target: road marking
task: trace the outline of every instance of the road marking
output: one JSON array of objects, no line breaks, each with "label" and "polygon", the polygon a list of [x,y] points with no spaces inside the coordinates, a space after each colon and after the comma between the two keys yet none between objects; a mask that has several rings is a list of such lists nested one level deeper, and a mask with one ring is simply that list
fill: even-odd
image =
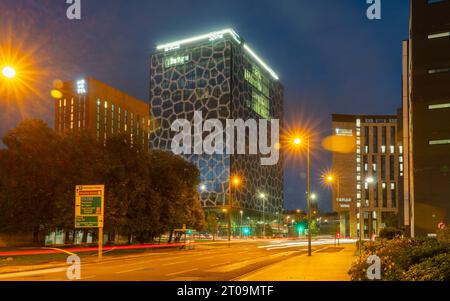
[{"label": "road marking", "polygon": [[199,270],[198,268],[194,268],[196,269],[192,269],[178,272],[165,275],[168,277],[173,276],[174,276],[187,273]]},{"label": "road marking", "polygon": [[164,264],[161,266],[170,266],[174,265],[181,264],[189,262],[190,261],[179,261],[181,262],[177,262]]},{"label": "road marking", "polygon": [[67,271],[67,267],[63,267],[65,268],[57,268],[42,270],[29,271],[25,272],[21,272],[5,274],[0,275],[0,279],[4,279],[15,278],[33,276],[47,274],[51,274],[56,273],[63,272]]},{"label": "road marking", "polygon": [[75,256],[78,254],[73,253],[63,249],[55,248],[42,248],[44,249],[51,250],[55,250],[60,252],[65,253],[69,255],[74,256],[75,254]]},{"label": "road marking", "polygon": [[117,274],[122,274],[138,271],[146,269],[144,268],[141,267],[141,268],[132,269],[118,272],[115,273]]}]

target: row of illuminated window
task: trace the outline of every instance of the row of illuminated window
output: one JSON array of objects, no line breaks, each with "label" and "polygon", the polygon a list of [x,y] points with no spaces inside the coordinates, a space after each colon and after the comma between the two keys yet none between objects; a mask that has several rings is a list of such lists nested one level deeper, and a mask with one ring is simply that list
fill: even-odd
[{"label": "row of illuminated window", "polygon": [[[132,146],[135,142],[135,139],[140,139],[139,142],[145,145],[145,138],[150,139],[151,125],[151,120],[144,117],[141,119],[139,115],[128,111],[127,109],[123,110],[112,103],[109,104],[108,101],[102,101],[98,98],[96,109],[96,126],[97,138],[100,139],[101,128],[102,128],[105,141],[109,132],[112,135],[123,130],[125,132],[130,132],[131,142]],[[101,111],[103,111],[103,120],[102,117]],[[111,117],[109,123],[108,120],[109,116]],[[147,132],[145,130],[147,126]]]},{"label": "row of illuminated window", "polygon": [[[86,125],[86,100],[84,96],[79,96],[78,100],[75,105],[75,99],[71,98],[70,100],[66,99],[60,99],[58,106],[58,118],[57,122],[59,131],[64,131],[68,129],[72,130],[75,128],[75,124],[79,128],[84,128]],[[77,118],[75,121],[75,106],[77,106]],[[68,107],[69,107],[70,116],[67,115]],[[69,119],[66,118],[69,117]]]},{"label": "row of illuminated window", "polygon": [[[357,199],[365,199],[365,207],[377,207],[388,208],[388,204],[389,198],[391,202],[391,208],[397,208],[397,194],[396,183],[390,183],[388,190],[388,183],[384,182],[380,185],[372,185],[368,183],[365,184],[365,190],[361,190],[361,186],[357,194]],[[379,191],[380,187],[382,192],[380,196]],[[370,201],[371,197],[372,195],[372,205]],[[387,197],[390,191],[390,198]],[[358,207],[361,206],[359,202]]]},{"label": "row of illuminated window", "polygon": [[[386,153],[387,150],[387,146],[389,146],[390,153],[395,153],[396,139],[396,127],[390,127],[389,140],[388,144],[387,126],[379,127],[372,127],[372,135],[370,135],[370,129],[367,125],[364,129],[364,152],[368,154],[371,150],[373,153],[377,153],[381,150],[382,153]],[[379,133],[379,129],[381,132],[381,145],[379,145]],[[373,147],[370,149],[370,145]],[[372,140],[372,143],[369,142]],[[361,145],[357,145],[358,147]]]},{"label": "row of illuminated window", "polygon": [[271,120],[270,107],[270,103],[269,99],[262,95],[258,93],[253,92],[252,95],[252,108],[255,113],[267,120]]},{"label": "row of illuminated window", "polygon": [[[386,180],[387,170],[387,160],[386,156],[381,156],[380,169],[381,174],[381,178],[382,180]],[[395,180],[395,156],[391,155],[390,157],[389,155],[389,176],[390,180]],[[363,161],[363,169],[366,177],[368,177],[369,167],[369,161],[368,156],[364,156]],[[378,165],[379,165],[377,156],[372,156],[372,169],[371,167],[372,173],[377,173],[378,171]],[[403,163],[403,156],[399,157],[399,163]],[[357,163],[359,159],[360,158],[358,158]]]},{"label": "row of illuminated window", "polygon": [[263,75],[260,69],[254,66],[251,70],[246,69],[244,72],[244,77],[247,82],[265,96],[269,98],[270,96],[269,80]]}]

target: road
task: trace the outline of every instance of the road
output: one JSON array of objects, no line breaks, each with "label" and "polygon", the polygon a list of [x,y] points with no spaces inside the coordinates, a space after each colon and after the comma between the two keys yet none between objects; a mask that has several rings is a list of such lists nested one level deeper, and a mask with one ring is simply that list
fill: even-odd
[{"label": "road", "polygon": [[[151,251],[137,255],[107,257],[101,262],[81,263],[81,280],[88,281],[231,281],[260,269],[294,257],[307,255],[307,248],[305,242],[281,241],[251,241],[229,244],[225,243],[217,244],[197,245],[194,250],[165,250]],[[0,281],[66,281],[67,266],[58,265],[49,269],[0,275]],[[320,251],[329,247],[330,241],[315,242],[312,251]]]}]

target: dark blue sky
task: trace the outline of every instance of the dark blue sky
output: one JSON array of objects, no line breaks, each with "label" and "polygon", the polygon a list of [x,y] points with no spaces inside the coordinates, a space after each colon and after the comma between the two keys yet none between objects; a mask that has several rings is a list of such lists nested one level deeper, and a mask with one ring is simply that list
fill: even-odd
[{"label": "dark blue sky", "polygon": [[[66,0],[0,0],[0,44],[5,42],[7,27],[13,31],[12,45],[21,45],[22,51],[31,51],[42,73],[38,85],[40,96],[25,97],[19,105],[0,99],[0,135],[17,124],[21,118],[30,117],[42,118],[52,124],[53,120],[52,100],[47,96],[53,79],[59,78],[65,80],[91,75],[132,95],[147,100],[148,96],[149,75],[148,60],[156,44],[229,27],[234,28],[279,75],[285,87],[285,103],[286,119],[292,124],[308,124],[321,137],[330,134],[331,113],[391,114],[401,105],[401,41],[408,37],[409,15],[409,0],[382,0],[382,21],[369,21],[366,17],[366,0],[183,0],[82,0],[82,21],[68,21],[65,16]],[[303,160],[288,160],[285,176],[285,202],[287,208],[305,207],[304,193],[305,184]],[[330,167],[330,155],[317,146],[315,150],[313,184],[320,198],[320,208],[331,210],[330,192],[320,184],[320,171]]]}]

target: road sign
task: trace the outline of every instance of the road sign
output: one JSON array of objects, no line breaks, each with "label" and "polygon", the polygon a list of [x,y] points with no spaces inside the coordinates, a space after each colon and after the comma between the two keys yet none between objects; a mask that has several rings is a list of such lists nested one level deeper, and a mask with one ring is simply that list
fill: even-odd
[{"label": "road sign", "polygon": [[438,224],[438,229],[440,230],[444,230],[446,228],[446,224],[443,222],[442,222]]},{"label": "road sign", "polygon": [[75,228],[103,228],[104,206],[104,185],[94,185],[92,186],[76,186],[76,193],[75,216]]}]

